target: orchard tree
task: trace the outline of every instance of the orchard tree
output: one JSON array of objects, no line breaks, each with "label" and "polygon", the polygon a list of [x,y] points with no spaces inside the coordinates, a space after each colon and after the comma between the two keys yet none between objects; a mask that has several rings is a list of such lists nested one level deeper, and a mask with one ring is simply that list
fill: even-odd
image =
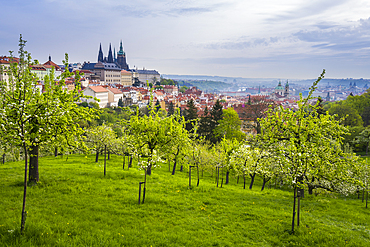
[{"label": "orchard tree", "polygon": [[179,116],[179,114],[175,115],[172,115],[175,122],[177,122],[176,125],[176,130],[177,134],[172,141],[172,145],[169,145],[165,146],[164,150],[167,155],[168,155],[169,159],[173,161],[173,164],[172,175],[175,175],[176,167],[179,162],[185,157],[188,151],[189,146],[191,145],[190,143],[189,134],[187,130],[185,128],[185,121],[183,117]]},{"label": "orchard tree", "polygon": [[217,151],[222,154],[221,156],[223,160],[223,165],[226,169],[226,179],[225,184],[229,184],[229,177],[230,173],[234,168],[234,164],[231,160],[232,155],[234,150],[236,150],[240,145],[238,140],[236,139],[227,139],[225,136],[216,146]]},{"label": "orchard tree", "polygon": [[123,124],[131,134],[133,147],[138,156],[144,158],[139,160],[139,167],[145,171],[143,201],[144,203],[147,178],[147,175],[151,175],[152,168],[156,167],[158,163],[162,162],[162,155],[168,146],[174,145],[178,136],[180,136],[183,131],[183,127],[182,123],[178,122],[175,116],[166,117],[162,117],[151,108],[149,115],[141,117],[137,114],[133,116],[128,120],[123,121]]},{"label": "orchard tree", "polygon": [[243,144],[238,149],[234,150],[232,156],[231,154],[231,159],[230,163],[232,163],[235,170],[238,175],[243,175],[244,181],[244,189],[245,187],[245,177],[248,173],[251,179],[249,189],[252,189],[255,179],[256,175],[261,175],[267,172],[262,170],[265,168],[262,164],[264,159],[268,158],[271,155],[267,152],[257,147],[252,146]]},{"label": "orchard tree", "polygon": [[[32,61],[31,56],[24,48],[26,43],[20,35],[19,46],[19,59],[14,58],[12,51],[10,54],[10,66],[7,68],[2,68],[0,73],[8,73],[9,81],[0,81],[0,132],[3,140],[15,146],[19,146],[23,148],[25,159],[25,169],[24,192],[21,226],[21,232],[23,231],[25,223],[25,208],[27,185],[28,156],[30,157],[29,168],[29,181],[34,184],[39,181],[39,165],[38,160],[39,146],[50,144],[64,138],[63,144],[76,146],[80,136],[83,132],[78,123],[82,119],[90,119],[93,109],[77,106],[83,96],[79,82],[79,76],[78,71],[75,76],[76,88],[72,91],[65,90],[65,78],[71,76],[68,70],[63,73],[60,78],[54,78],[54,73],[52,72],[44,78],[43,90],[40,89],[37,76],[31,72],[31,66],[38,63],[36,61]],[[65,64],[68,64],[68,57],[66,54]]]},{"label": "orchard tree", "polygon": [[292,222],[292,232],[294,232],[294,222],[296,214],[296,207],[297,189],[301,189],[317,182],[317,186],[321,186],[326,187],[330,190],[334,186],[339,189],[341,185],[347,182],[353,184],[357,182],[353,179],[357,165],[355,155],[344,154],[340,146],[342,142],[343,136],[348,130],[330,115],[317,113],[317,104],[313,106],[308,103],[319,82],[324,76],[325,69],[318,79],[313,84],[307,98],[298,100],[298,109],[294,111],[292,109],[280,107],[276,109],[269,109],[266,118],[260,119],[262,128],[261,137],[264,142],[273,147],[277,147],[274,155],[281,157],[282,162],[280,166],[287,182],[294,187],[293,217]]},{"label": "orchard tree", "polygon": [[114,152],[114,150],[116,146],[116,135],[112,128],[110,126],[103,124],[104,125],[92,127],[86,130],[85,137],[86,135],[86,143],[89,148],[94,151],[95,151],[96,156],[95,158],[95,162],[98,162],[99,157],[99,153],[101,153],[104,151],[105,158],[104,159],[104,177],[106,174],[106,159],[107,151],[110,152]]}]

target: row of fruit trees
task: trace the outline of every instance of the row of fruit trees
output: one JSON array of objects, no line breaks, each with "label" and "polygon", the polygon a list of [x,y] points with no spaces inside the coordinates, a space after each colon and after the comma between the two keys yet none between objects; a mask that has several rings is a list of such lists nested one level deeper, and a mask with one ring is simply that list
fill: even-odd
[{"label": "row of fruit trees", "polygon": [[[217,171],[217,187],[220,180],[222,187],[224,177],[227,185],[231,172],[243,178],[245,189],[246,177],[250,179],[249,189],[253,186],[256,176],[263,179],[262,191],[268,180],[277,179],[292,188],[294,198],[292,224],[292,232],[294,231],[296,212],[296,200],[300,200],[305,189],[310,193],[315,189],[320,189],[347,194],[361,189],[368,190],[369,166],[354,154],[344,152],[342,146],[342,138],[348,131],[339,121],[319,110],[319,104],[313,105],[308,104],[318,83],[324,76],[325,70],[314,83],[307,98],[301,98],[296,109],[277,107],[268,110],[265,118],[259,120],[261,130],[259,134],[247,137],[244,141],[224,138],[217,144],[210,144],[197,135],[197,122],[192,121],[195,130],[190,133],[185,128],[187,123],[179,113],[167,117],[151,108],[148,114],[141,116],[138,111],[127,120],[121,121],[122,136],[117,137],[111,126],[104,125],[83,129],[78,121],[91,119],[96,114],[95,109],[78,106],[83,96],[80,89],[78,73],[74,75],[77,86],[73,92],[64,89],[64,79],[72,75],[67,71],[57,80],[51,75],[45,79],[43,92],[37,89],[37,78],[30,70],[30,65],[38,62],[31,60],[30,54],[24,51],[25,42],[20,37],[19,61],[14,60],[7,69],[1,68],[9,74],[10,81],[0,81],[0,120],[1,142],[4,146],[17,146],[23,148],[25,166],[24,193],[21,226],[21,233],[24,228],[27,185],[27,174],[29,182],[36,184],[39,180],[38,165],[39,148],[45,146],[74,151],[95,152],[97,161],[99,155],[102,151],[121,155],[136,159],[138,165],[145,173],[143,196],[144,203],[147,183],[147,178],[157,166],[166,163],[172,165],[172,175],[175,175],[176,167],[182,167],[196,168],[199,183],[199,173]],[[103,172],[106,173],[106,161]]]}]

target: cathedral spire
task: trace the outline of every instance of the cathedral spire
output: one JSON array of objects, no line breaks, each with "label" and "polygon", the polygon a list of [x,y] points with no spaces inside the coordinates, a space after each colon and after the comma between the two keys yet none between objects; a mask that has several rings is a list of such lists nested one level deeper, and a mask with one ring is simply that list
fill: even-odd
[{"label": "cathedral spire", "polygon": [[110,43],[108,57],[108,61],[106,62],[110,63],[113,63],[113,57],[112,52],[111,45]]},{"label": "cathedral spire", "polygon": [[113,59],[115,63],[116,61],[116,53],[115,48],[114,46]]},{"label": "cathedral spire", "polygon": [[98,62],[103,62],[103,54],[101,46],[101,42],[100,44],[100,47],[98,57]]}]

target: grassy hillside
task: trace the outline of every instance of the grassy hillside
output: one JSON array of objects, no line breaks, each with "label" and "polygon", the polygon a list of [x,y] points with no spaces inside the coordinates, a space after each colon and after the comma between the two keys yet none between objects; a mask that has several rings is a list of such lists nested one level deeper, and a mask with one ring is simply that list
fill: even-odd
[{"label": "grassy hillside", "polygon": [[[209,173],[201,179],[199,187],[188,188],[188,172],[177,172],[175,176],[170,175],[167,164],[155,170],[149,178],[145,204],[138,205],[138,192],[139,182],[144,180],[144,172],[134,168],[122,170],[122,157],[113,155],[107,164],[107,176],[103,177],[103,159],[98,163],[94,163],[94,156],[73,155],[68,157],[46,157],[40,159],[40,185],[28,189],[26,230],[23,236],[19,235],[23,187],[23,162],[17,162],[0,164],[0,246],[230,246],[370,246],[369,209],[355,196],[346,197],[339,195],[307,195],[302,201],[301,225],[294,234],[290,234],[293,197],[291,190],[268,188],[261,192],[259,180],[251,190],[243,188],[243,183],[237,184],[236,179],[232,177],[231,184],[217,188],[214,180]],[[192,184],[196,184],[195,171]]]}]

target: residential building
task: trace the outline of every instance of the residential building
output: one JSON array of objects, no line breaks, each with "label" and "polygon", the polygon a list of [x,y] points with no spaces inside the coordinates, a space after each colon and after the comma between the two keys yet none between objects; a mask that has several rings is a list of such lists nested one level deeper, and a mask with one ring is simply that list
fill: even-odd
[{"label": "residential building", "polygon": [[44,81],[44,77],[49,74],[48,73],[47,70],[44,65],[40,64],[36,64],[31,66],[31,72],[35,74],[36,74],[36,75],[38,79],[38,80],[43,82]]},{"label": "residential building", "polygon": [[178,87],[173,85],[163,85],[162,87],[166,94],[178,95]]},{"label": "residential building", "polygon": [[133,82],[133,80],[132,73],[126,70],[121,70],[121,84],[124,86],[132,86]]},{"label": "residential building", "polygon": [[122,100],[123,96],[123,92],[116,88],[110,87],[108,87],[108,98],[109,106],[118,106],[118,102],[121,97]]},{"label": "residential building", "polygon": [[[83,90],[83,94],[87,96],[92,96],[93,98],[85,99],[86,102],[95,102],[99,104],[99,107],[104,108],[102,107],[107,107],[109,101],[108,100],[108,89],[105,88],[101,86],[88,86]],[[95,98],[101,101],[97,102],[94,98]]]}]

